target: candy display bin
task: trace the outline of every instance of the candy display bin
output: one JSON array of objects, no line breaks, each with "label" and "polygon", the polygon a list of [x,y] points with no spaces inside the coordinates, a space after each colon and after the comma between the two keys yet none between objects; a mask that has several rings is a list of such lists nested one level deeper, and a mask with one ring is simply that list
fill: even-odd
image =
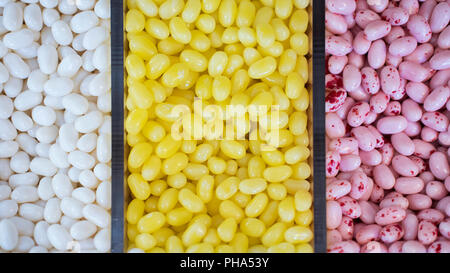
[{"label": "candy display bin", "polygon": [[[127,161],[129,150],[126,139],[126,133],[124,126],[127,112],[124,100],[126,96],[126,70],[124,65],[128,44],[124,27],[124,20],[127,9],[126,0],[111,0],[111,32],[112,46],[111,50],[112,80],[112,149],[113,153],[112,166],[112,252],[127,252],[128,246],[126,223],[126,210],[129,203],[133,198],[127,184]],[[324,73],[324,46],[323,42],[324,28],[324,3],[320,1],[311,1],[311,6],[307,9],[310,15],[308,33],[310,45],[307,57],[309,66],[309,79],[306,86],[310,96],[309,105],[307,110],[308,118],[309,148],[311,152],[308,162],[311,168],[311,176],[307,179],[311,184],[310,191],[313,195],[313,205],[314,219],[312,225],[314,236],[312,243],[315,252],[324,252],[326,244],[325,209],[325,201],[324,190],[325,186],[324,163],[325,146],[324,119],[324,89],[323,85]]]}]

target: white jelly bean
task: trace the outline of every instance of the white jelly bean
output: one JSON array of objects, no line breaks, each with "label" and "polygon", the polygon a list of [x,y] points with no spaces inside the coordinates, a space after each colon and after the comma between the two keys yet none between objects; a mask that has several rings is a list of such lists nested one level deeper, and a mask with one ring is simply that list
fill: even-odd
[{"label": "white jelly bean", "polygon": [[82,221],[77,222],[71,227],[70,232],[71,236],[76,240],[83,240],[87,239],[96,233],[97,229],[97,226],[89,221],[84,220]]},{"label": "white jelly bean", "polygon": [[99,227],[104,228],[108,227],[110,225],[111,217],[109,213],[104,209],[101,207],[97,205],[91,204],[87,204],[83,209],[83,216],[88,220],[95,224]]},{"label": "white jelly bean", "polygon": [[3,250],[10,251],[14,249],[18,243],[19,235],[14,223],[7,219],[4,219],[0,221],[0,246]]},{"label": "white jelly bean", "polygon": [[30,169],[33,173],[44,176],[52,176],[57,172],[57,168],[54,165],[49,159],[45,158],[36,157],[31,161],[30,165]]}]

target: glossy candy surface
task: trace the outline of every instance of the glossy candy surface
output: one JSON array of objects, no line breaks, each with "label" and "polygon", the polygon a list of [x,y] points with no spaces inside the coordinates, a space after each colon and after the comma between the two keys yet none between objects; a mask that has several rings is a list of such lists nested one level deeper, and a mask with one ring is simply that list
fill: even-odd
[{"label": "glossy candy surface", "polygon": [[[128,147],[128,185],[133,199],[127,206],[128,252],[312,252],[312,214],[311,176],[307,110],[310,98],[309,47],[309,1],[279,0],[275,1],[195,0],[144,1],[140,0],[128,0],[125,18],[126,34],[129,50],[126,54],[126,105],[128,113],[125,123]],[[254,131],[257,124],[264,132]]]}]

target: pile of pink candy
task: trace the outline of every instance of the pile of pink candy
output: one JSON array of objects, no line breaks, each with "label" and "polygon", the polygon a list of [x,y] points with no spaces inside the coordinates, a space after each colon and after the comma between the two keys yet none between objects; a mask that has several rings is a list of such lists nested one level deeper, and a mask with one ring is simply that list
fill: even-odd
[{"label": "pile of pink candy", "polygon": [[449,127],[450,109],[450,1],[426,0],[326,0],[326,45],[327,63],[326,88],[326,126],[327,142],[326,169],[327,183],[326,192],[327,206],[328,252],[388,252],[392,253],[409,252],[450,253],[450,168],[448,160],[450,155],[450,131]]}]

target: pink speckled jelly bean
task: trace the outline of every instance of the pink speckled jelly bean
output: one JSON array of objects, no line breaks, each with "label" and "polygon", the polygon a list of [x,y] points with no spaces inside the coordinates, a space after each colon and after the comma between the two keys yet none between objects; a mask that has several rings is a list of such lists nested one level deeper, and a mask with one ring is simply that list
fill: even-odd
[{"label": "pink speckled jelly bean", "polygon": [[326,172],[327,228],[328,252],[337,253],[406,253],[450,253],[450,86],[450,1],[437,0],[326,0],[326,109]]}]

